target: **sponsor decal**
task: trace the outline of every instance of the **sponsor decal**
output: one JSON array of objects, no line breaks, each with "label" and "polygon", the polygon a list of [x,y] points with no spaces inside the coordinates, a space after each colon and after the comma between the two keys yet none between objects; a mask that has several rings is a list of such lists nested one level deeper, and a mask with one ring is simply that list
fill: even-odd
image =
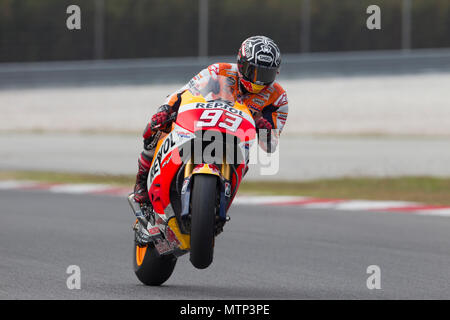
[{"label": "sponsor decal", "polygon": [[212,64],[214,65],[210,65],[208,68],[208,70],[209,70],[211,74],[219,75],[219,68],[217,64]]},{"label": "sponsor decal", "polygon": [[265,104],[265,101],[262,100],[258,98],[253,98],[253,102],[254,102],[259,105],[262,106]]},{"label": "sponsor decal", "polygon": [[231,184],[229,182],[225,182],[224,186],[225,190],[224,192],[226,197],[230,197],[231,195]]},{"label": "sponsor decal", "polygon": [[255,94],[265,100],[268,100],[270,98],[270,94],[266,93],[265,94],[264,91],[260,92],[257,94]]},{"label": "sponsor decal", "polygon": [[217,166],[216,166],[212,164],[199,164],[194,168],[193,173],[199,172],[202,168],[206,167],[210,169],[211,169],[212,173],[220,174],[218,169]]},{"label": "sponsor decal", "polygon": [[178,131],[176,132],[177,134],[180,138],[184,138],[188,139],[191,138],[191,134],[188,132]]},{"label": "sponsor decal", "polygon": [[160,234],[160,229],[157,227],[153,227],[149,229],[148,230],[148,231],[150,235],[155,235]]},{"label": "sponsor decal", "polygon": [[159,149],[157,154],[156,155],[152,166],[150,170],[150,183],[152,182],[156,175],[157,176],[160,172],[162,159],[164,159],[166,155],[170,152],[175,148],[176,144],[173,137],[173,132],[171,132],[165,139],[165,140]]},{"label": "sponsor decal", "polygon": [[193,171],[193,173],[195,173],[201,170],[205,165],[203,164],[196,166]]},{"label": "sponsor decal", "polygon": [[236,79],[233,77],[227,77],[227,81],[226,79],[227,83],[231,86],[234,86],[236,83]]},{"label": "sponsor decal", "polygon": [[168,164],[172,157],[172,153],[165,162],[164,160],[164,164],[163,162],[161,167],[162,168],[166,165]]},{"label": "sponsor decal", "polygon": [[181,194],[185,194],[188,186],[189,180],[187,177],[183,182],[182,188],[181,190]]},{"label": "sponsor decal", "polygon": [[260,110],[257,106],[249,104],[247,105],[252,113],[259,112]]},{"label": "sponsor decal", "polygon": [[219,174],[219,170],[217,166],[213,165],[208,165],[208,167],[213,171],[211,172]]},{"label": "sponsor decal", "polygon": [[288,100],[287,102],[287,96],[285,91],[277,100],[274,104],[274,106],[279,107],[284,105],[287,104]]},{"label": "sponsor decal", "polygon": [[238,72],[227,69],[226,71],[225,69],[225,75],[228,77],[232,77],[236,79],[236,78],[238,74]]},{"label": "sponsor decal", "polygon": [[208,103],[198,103],[196,104],[196,108],[215,109],[223,109],[233,114],[237,114],[241,116],[243,116],[243,112],[231,106],[230,105],[230,104],[223,102],[210,102]]},{"label": "sponsor decal", "polygon": [[168,242],[169,242],[171,247],[174,248],[179,246],[180,244],[180,243],[175,234],[169,226],[166,230],[166,234]]},{"label": "sponsor decal", "polygon": [[155,242],[155,246],[158,252],[161,254],[168,253],[166,252],[172,251],[171,245],[166,241],[161,239],[159,239]]},{"label": "sponsor decal", "polygon": [[273,58],[272,57],[268,55],[263,55],[261,54],[257,56],[257,59],[260,61],[268,63],[272,63],[273,62]]}]

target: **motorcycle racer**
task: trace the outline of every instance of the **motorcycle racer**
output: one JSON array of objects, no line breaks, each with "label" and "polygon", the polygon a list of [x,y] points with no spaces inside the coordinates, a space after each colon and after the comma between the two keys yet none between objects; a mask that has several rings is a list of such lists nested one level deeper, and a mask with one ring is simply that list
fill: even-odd
[{"label": "motorcycle racer", "polygon": [[227,84],[234,96],[235,100],[246,105],[252,113],[258,132],[260,146],[267,152],[274,152],[277,146],[278,137],[284,127],[288,113],[288,104],[286,92],[275,80],[281,65],[280,50],[273,40],[264,36],[254,36],[245,40],[240,47],[237,57],[237,64],[227,63],[216,63],[204,69],[180,89],[168,97],[165,102],[152,117],[150,122],[146,127],[143,134],[144,142],[144,148],[138,160],[138,170],[134,192],[134,200],[141,204],[149,204],[147,185],[148,176],[156,145],[161,135],[161,131],[167,130],[170,126],[169,117],[178,111],[181,100],[181,96],[184,92],[195,85],[200,79],[205,80],[204,78],[213,81],[219,76],[227,76]]}]

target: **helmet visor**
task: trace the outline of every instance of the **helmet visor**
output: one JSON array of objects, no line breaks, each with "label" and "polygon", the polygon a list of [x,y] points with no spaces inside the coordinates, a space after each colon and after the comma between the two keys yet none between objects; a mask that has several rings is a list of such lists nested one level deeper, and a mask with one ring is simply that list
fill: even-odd
[{"label": "helmet visor", "polygon": [[258,84],[267,85],[271,84],[275,79],[278,72],[278,67],[271,67],[259,66],[247,61],[246,61],[241,64],[241,72],[245,80]]}]

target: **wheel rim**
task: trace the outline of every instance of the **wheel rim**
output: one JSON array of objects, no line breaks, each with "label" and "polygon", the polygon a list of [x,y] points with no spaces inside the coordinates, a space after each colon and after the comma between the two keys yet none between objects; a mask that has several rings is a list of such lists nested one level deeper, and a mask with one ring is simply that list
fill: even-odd
[{"label": "wheel rim", "polygon": [[136,262],[138,266],[142,265],[145,255],[147,248],[147,246],[143,247],[138,247],[140,246],[136,245]]}]

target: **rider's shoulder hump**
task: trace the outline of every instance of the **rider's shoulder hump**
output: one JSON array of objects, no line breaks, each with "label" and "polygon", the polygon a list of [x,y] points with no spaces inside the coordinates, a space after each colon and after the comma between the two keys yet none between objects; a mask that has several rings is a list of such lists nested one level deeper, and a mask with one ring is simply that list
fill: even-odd
[{"label": "rider's shoulder hump", "polygon": [[220,75],[221,73],[221,71],[230,70],[234,69],[234,68],[233,64],[227,63],[217,62],[219,63],[215,63],[209,66],[208,69],[210,73],[215,73],[216,75]]}]

